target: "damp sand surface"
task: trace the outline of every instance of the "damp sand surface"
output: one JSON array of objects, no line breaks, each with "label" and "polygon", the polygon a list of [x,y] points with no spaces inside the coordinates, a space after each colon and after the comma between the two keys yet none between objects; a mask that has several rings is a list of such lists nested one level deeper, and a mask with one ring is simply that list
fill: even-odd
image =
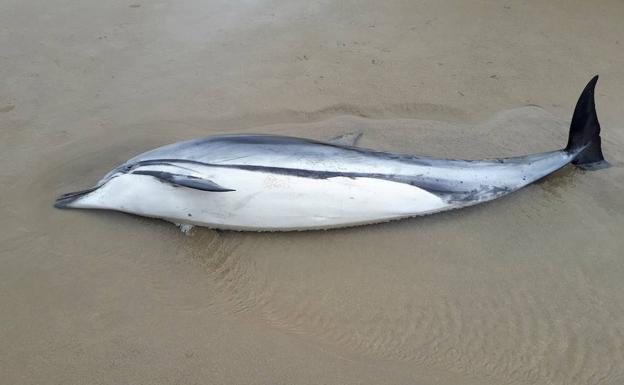
[{"label": "damp sand surface", "polygon": [[[0,80],[0,374],[4,383],[61,384],[616,384],[624,383],[624,170],[624,128],[620,102],[624,99],[622,2],[606,1],[597,6],[583,2],[424,2],[213,1],[107,2],[83,1],[9,2],[0,0]],[[113,212],[56,210],[51,206],[56,195],[90,186],[110,169],[141,152],[169,143],[216,133],[258,132],[326,139],[348,132],[362,132],[361,147],[451,158],[502,157],[553,150],[565,145],[571,110],[584,84],[594,72],[602,75],[596,95],[603,131],[603,150],[614,167],[591,173],[568,167],[512,195],[487,204],[431,216],[341,230],[288,233],[216,232],[198,227],[186,236],[170,223]]]}]

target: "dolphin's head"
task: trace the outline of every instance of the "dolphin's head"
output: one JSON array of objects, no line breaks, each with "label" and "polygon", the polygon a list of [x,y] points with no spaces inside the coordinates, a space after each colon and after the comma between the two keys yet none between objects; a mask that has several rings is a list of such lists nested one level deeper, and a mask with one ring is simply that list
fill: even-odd
[{"label": "dolphin's head", "polygon": [[209,167],[193,163],[176,162],[172,160],[152,160],[125,164],[116,168],[107,174],[92,188],[65,194],[58,197],[54,205],[58,208],[91,209],[100,209],[120,211],[133,214],[166,219],[178,223],[186,223],[202,216],[210,215],[204,210],[212,195],[236,191],[232,188],[222,186],[207,177],[214,175],[215,170],[207,171]]}]

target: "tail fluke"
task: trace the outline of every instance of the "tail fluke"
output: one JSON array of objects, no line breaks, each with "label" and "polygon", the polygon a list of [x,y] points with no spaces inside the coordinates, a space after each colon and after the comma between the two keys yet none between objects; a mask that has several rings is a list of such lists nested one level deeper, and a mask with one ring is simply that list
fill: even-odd
[{"label": "tail fluke", "polygon": [[601,147],[600,126],[595,107],[594,91],[599,75],[595,75],[586,86],[578,100],[576,105],[571,123],[568,142],[565,150],[571,153],[577,153],[576,158],[571,162],[581,168],[591,170],[599,169],[609,167],[609,163],[604,160]]}]

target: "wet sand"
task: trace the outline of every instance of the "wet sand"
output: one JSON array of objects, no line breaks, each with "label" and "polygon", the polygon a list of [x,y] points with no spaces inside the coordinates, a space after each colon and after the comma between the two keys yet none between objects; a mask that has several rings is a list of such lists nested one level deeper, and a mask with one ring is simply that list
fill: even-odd
[{"label": "wet sand", "polygon": [[[623,120],[624,4],[617,2],[422,2],[210,1],[110,2],[78,1],[0,2],[0,310],[0,375],[5,383],[54,384],[616,384],[624,383],[624,221]],[[596,96],[605,154],[614,167],[590,173],[568,167],[532,186],[489,204],[427,217],[342,230],[295,233],[235,233],[196,229],[188,236],[166,222],[110,212],[56,210],[51,205],[56,194],[90,186],[116,164],[155,146],[215,133],[232,132],[278,133],[324,139],[350,131],[363,131],[361,146],[444,157],[467,158],[510,156],[556,149],[566,144],[568,120],[581,89],[595,72],[601,75]]]}]

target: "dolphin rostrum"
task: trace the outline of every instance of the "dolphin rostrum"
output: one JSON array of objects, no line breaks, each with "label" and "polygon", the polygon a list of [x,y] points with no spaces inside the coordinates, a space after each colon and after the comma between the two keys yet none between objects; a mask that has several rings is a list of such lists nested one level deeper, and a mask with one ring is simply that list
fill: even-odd
[{"label": "dolphin rostrum", "polygon": [[109,209],[145,216],[165,219],[188,228],[193,225],[224,229],[262,231],[280,231],[333,228],[381,222],[469,206],[499,198],[523,187],[571,163],[586,169],[596,169],[608,166],[601,151],[600,127],[595,110],[594,91],[597,75],[586,86],[578,101],[572,118],[567,146],[561,150],[518,157],[481,160],[452,160],[384,152],[353,146],[357,136],[343,136],[327,142],[284,136],[262,135],[223,135],[182,142],[158,148],[137,156],[111,171],[92,188],[62,195],[56,200],[55,207],[63,208]]}]

